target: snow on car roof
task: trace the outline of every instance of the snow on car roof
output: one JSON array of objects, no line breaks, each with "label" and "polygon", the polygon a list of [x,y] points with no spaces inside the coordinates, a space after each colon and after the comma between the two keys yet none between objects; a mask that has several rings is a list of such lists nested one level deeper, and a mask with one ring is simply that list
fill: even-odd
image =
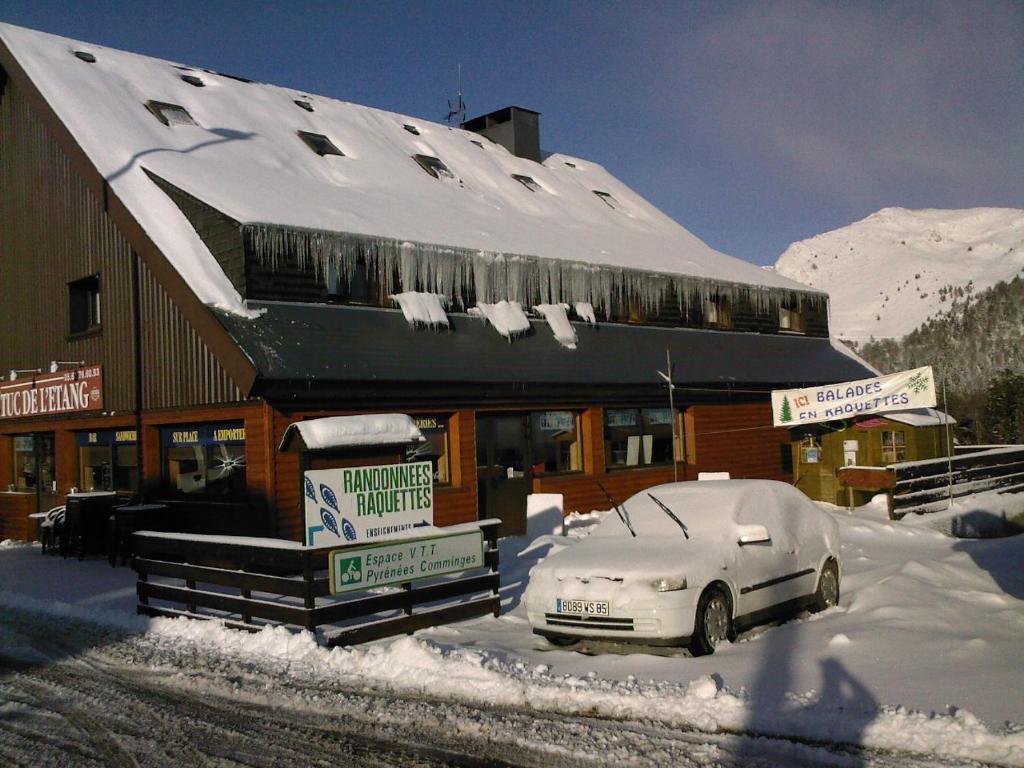
[{"label": "snow on car roof", "polygon": [[[787,291],[819,293],[777,274],[712,249],[594,162],[551,153],[541,164],[517,156],[469,131],[291,89],[243,79],[0,23],[0,38],[122,201],[204,303],[245,314],[240,297],[181,211],[147,174],[148,170],[239,222],[302,230],[343,233],[476,251],[497,259],[518,255],[674,275]],[[434,168],[438,159],[451,174],[426,171],[415,155]],[[515,176],[530,178],[529,187]]]}]

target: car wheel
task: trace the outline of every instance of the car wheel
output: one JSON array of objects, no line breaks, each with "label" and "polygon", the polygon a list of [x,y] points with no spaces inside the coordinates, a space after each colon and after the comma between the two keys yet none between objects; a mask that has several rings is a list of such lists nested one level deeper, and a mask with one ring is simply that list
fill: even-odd
[{"label": "car wheel", "polygon": [[733,636],[730,599],[720,588],[713,587],[706,590],[699,600],[696,612],[694,630],[690,645],[691,653],[695,656],[711,655],[716,647]]},{"label": "car wheel", "polygon": [[547,636],[546,639],[553,645],[560,647],[568,647],[577,644],[580,638],[568,636]]},{"label": "car wheel", "polygon": [[839,574],[835,561],[829,560],[822,569],[818,581],[818,586],[814,596],[813,610],[817,612],[838,605],[840,593]]}]

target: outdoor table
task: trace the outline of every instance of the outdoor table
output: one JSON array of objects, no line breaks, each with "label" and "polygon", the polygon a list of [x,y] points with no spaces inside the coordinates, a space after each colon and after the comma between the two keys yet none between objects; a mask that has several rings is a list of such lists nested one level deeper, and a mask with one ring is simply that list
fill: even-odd
[{"label": "outdoor table", "polygon": [[70,554],[76,554],[81,561],[88,552],[102,547],[104,532],[110,508],[117,500],[117,494],[112,491],[96,491],[67,494],[65,502],[65,523],[60,543],[62,556],[66,557]]},{"label": "outdoor table", "polygon": [[131,534],[139,530],[157,530],[165,526],[168,508],[167,504],[131,504],[114,507],[111,511],[108,523],[108,556],[111,567],[116,567],[117,554],[121,554],[121,565],[127,564],[127,558],[131,554],[129,545]]}]

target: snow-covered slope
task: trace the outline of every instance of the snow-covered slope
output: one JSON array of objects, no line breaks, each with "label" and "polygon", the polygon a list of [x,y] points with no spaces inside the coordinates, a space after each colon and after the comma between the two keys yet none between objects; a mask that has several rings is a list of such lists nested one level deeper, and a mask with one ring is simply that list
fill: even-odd
[{"label": "snow-covered slope", "polygon": [[792,244],[776,262],[775,272],[830,293],[832,334],[856,342],[904,336],[932,316],[948,308],[958,290],[976,293],[1024,271],[1024,209],[980,208],[961,210],[911,210],[895,207],[879,211],[853,224]]}]

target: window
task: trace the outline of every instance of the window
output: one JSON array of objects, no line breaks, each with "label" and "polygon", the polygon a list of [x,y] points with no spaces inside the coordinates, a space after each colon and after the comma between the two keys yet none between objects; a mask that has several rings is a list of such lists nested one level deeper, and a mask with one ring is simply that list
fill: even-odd
[{"label": "window", "polygon": [[299,130],[297,134],[317,155],[322,156],[330,155],[343,156],[345,155],[327,136]]},{"label": "window", "polygon": [[85,62],[90,63],[95,63],[96,57],[91,53],[84,51],[75,51],[74,54],[77,58]]},{"label": "window", "polygon": [[512,174],[512,178],[532,192],[537,192],[541,190],[540,185],[531,177],[518,174]]},{"label": "window", "polygon": [[634,467],[645,465],[672,463],[673,458],[681,459],[682,431],[678,413],[675,414],[678,442],[674,441],[673,428],[673,412],[666,408],[633,408],[629,409],[605,409],[604,415],[605,466],[610,469]]},{"label": "window", "polygon": [[611,208],[617,210],[621,207],[619,202],[609,193],[597,190],[593,190],[593,193],[607,205]]},{"label": "window", "polygon": [[788,331],[796,333],[805,333],[805,319],[802,310],[795,304],[782,304],[779,309],[779,327],[781,331]]},{"label": "window", "polygon": [[419,129],[415,126],[411,124],[405,123],[407,124],[403,124],[403,129],[410,133],[414,135],[420,135]]},{"label": "window", "polygon": [[577,168],[577,166],[575,163],[568,161],[564,161],[565,165],[571,168]]},{"label": "window", "polygon": [[99,328],[101,324],[100,284],[98,275],[93,275],[68,284],[69,298],[69,332],[73,334],[82,333]]},{"label": "window", "polygon": [[472,139],[470,139],[470,143],[471,143],[477,146],[483,150],[484,146],[480,141]]},{"label": "window", "polygon": [[718,328],[732,328],[732,321],[731,303],[727,298],[721,297],[704,300],[704,320],[706,325]]},{"label": "window", "polygon": [[454,175],[442,161],[436,157],[418,154],[412,157],[426,172],[435,178],[442,179],[440,178],[455,179]]},{"label": "window", "polygon": [[103,430],[92,432],[79,432],[76,436],[79,460],[79,479],[77,485],[80,491],[130,491],[137,488],[138,476],[138,455],[135,429],[124,430]]},{"label": "window", "polygon": [[902,462],[906,460],[905,432],[902,429],[893,431],[881,431],[882,449],[882,461],[888,463]]},{"label": "window", "polygon": [[434,485],[448,485],[452,482],[450,470],[450,458],[449,415],[415,415],[413,417],[417,426],[426,438],[426,442],[409,446],[406,451],[406,462],[425,461],[429,460],[432,464],[433,470]]},{"label": "window", "polygon": [[189,84],[199,88],[205,87],[205,83],[198,77],[193,75],[182,75],[180,79]]},{"label": "window", "polygon": [[243,422],[223,422],[211,424],[180,425],[161,428],[162,458],[162,479],[164,490],[173,495],[192,497],[206,497],[242,500],[246,494],[246,473],[245,430]]},{"label": "window", "polygon": [[150,100],[145,103],[145,107],[162,123],[166,126],[175,125],[197,125],[195,121],[186,109],[182,106],[168,103]]},{"label": "window", "polygon": [[55,476],[55,442],[53,433],[38,433],[13,436],[12,443],[14,489],[23,492],[35,491],[39,489],[48,493],[53,487]]},{"label": "window", "polygon": [[342,275],[334,264],[330,263],[325,271],[325,284],[328,297],[332,302],[376,306],[385,306],[385,293],[381,287],[377,272],[369,268],[364,257],[358,256],[354,267],[348,275]]},{"label": "window", "polygon": [[296,99],[294,100],[294,104],[301,108],[310,113],[314,112],[314,108],[310,102],[308,101]]},{"label": "window", "polygon": [[570,411],[545,411],[531,413],[531,452],[533,474],[560,472],[573,472],[582,470],[581,440],[578,413]]}]

